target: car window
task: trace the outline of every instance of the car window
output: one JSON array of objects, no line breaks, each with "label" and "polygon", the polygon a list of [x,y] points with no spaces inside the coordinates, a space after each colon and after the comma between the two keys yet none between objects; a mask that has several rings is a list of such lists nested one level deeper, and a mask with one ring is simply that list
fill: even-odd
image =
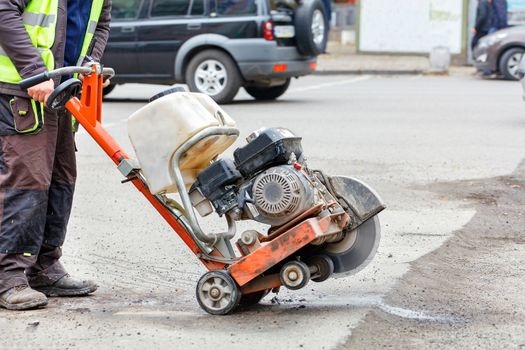
[{"label": "car window", "polygon": [[112,15],[112,19],[133,19],[137,18],[142,0],[112,0],[112,9],[111,13]]},{"label": "car window", "polygon": [[187,0],[153,0],[151,10],[151,17],[156,17],[179,16],[187,16],[189,12],[190,4],[191,2]]},{"label": "car window", "polygon": [[204,0],[193,0],[191,6],[191,15],[196,16],[200,16],[204,15],[205,11]]},{"label": "car window", "polygon": [[211,13],[220,16],[234,16],[253,15],[257,15],[257,7],[256,0],[211,0],[210,4],[211,6]]}]

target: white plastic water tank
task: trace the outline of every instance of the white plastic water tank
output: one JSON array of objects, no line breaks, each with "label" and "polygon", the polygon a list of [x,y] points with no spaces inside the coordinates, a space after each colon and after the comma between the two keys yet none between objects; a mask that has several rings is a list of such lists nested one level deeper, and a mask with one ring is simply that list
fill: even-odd
[{"label": "white plastic water tank", "polygon": [[[174,193],[178,191],[176,184],[171,175],[171,159],[176,150],[197,133],[207,128],[220,126],[235,127],[235,121],[208,96],[203,94],[186,92],[177,92],[162,97],[150,103],[131,115],[128,121],[128,133],[143,174],[152,194],[167,193]],[[236,141],[236,136],[219,135],[206,138],[191,148],[181,160],[180,167],[187,187],[191,186],[196,180],[197,174],[208,166],[212,159],[222,153]]]}]

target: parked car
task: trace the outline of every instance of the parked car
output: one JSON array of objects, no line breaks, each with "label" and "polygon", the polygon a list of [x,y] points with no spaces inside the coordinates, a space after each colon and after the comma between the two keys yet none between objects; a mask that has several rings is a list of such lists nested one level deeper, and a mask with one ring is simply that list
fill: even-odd
[{"label": "parked car", "polygon": [[523,55],[517,69],[518,80],[519,78],[521,86],[522,88],[522,98],[525,102],[525,55]]},{"label": "parked car", "polygon": [[474,49],[473,56],[476,69],[483,74],[501,74],[505,79],[512,80],[518,80],[518,66],[522,57],[525,52],[525,26],[516,26],[497,31],[482,38]]},{"label": "parked car", "polygon": [[112,85],[104,90],[107,95],[116,84],[133,83],[150,83],[163,84],[186,83],[191,91],[206,93],[220,103],[231,103],[241,86],[256,99],[264,100],[275,99],[285,93],[290,84],[291,78],[310,74],[316,69],[316,57],[325,50],[328,33],[328,26],[326,12],[322,0],[113,0],[111,33],[103,61],[105,65],[115,68],[117,74],[112,80]]}]

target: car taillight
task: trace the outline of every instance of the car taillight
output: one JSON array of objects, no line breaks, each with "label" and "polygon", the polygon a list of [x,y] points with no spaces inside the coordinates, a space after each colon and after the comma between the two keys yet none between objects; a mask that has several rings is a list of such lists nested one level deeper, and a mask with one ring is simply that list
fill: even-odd
[{"label": "car taillight", "polygon": [[273,71],[276,72],[285,72],[287,69],[287,65],[285,64],[275,64],[273,67]]},{"label": "car taillight", "polygon": [[264,22],[263,23],[263,35],[264,39],[270,41],[274,40],[273,25],[274,24],[270,21],[266,21]]}]

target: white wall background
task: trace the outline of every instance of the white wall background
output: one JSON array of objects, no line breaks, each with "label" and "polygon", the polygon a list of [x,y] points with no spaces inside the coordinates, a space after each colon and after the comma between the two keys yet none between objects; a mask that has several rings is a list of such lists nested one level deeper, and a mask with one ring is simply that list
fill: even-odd
[{"label": "white wall background", "polygon": [[359,33],[359,51],[409,53],[429,53],[434,46],[447,46],[453,54],[461,54],[463,23],[463,0],[361,0],[360,24]]},{"label": "white wall background", "polygon": [[508,11],[509,9],[508,17],[508,21],[510,25],[524,25],[525,23],[525,0],[508,0]]}]

